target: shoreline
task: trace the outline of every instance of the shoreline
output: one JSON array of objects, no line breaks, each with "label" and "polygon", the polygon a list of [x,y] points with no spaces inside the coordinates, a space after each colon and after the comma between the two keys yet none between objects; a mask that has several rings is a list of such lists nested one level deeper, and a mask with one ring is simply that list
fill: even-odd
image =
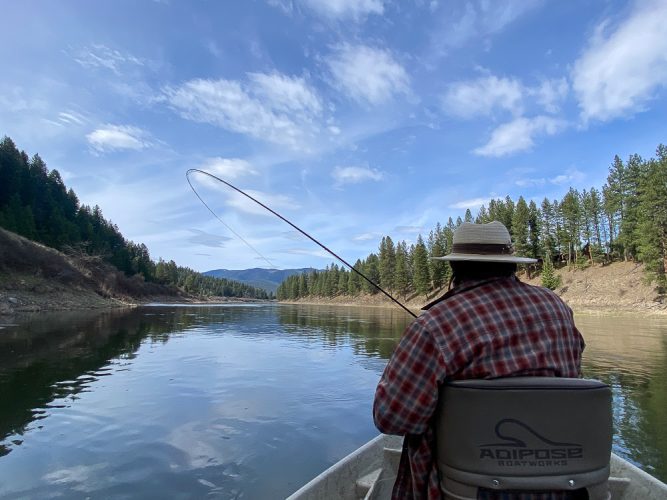
[{"label": "shoreline", "polygon": [[[313,298],[279,301],[230,297],[204,297],[190,296],[177,291],[171,294],[148,294],[136,296],[120,293],[99,294],[99,290],[76,283],[61,283],[56,280],[24,274],[0,275],[0,310],[0,319],[23,313],[86,310],[108,310],[146,305],[151,303],[172,304],[277,303],[284,304],[386,308],[401,309],[383,295],[338,296],[330,299]],[[629,262],[618,262],[604,266],[595,266],[584,269],[559,268],[556,272],[562,283],[555,291],[576,314],[582,315],[667,316],[667,297],[658,295],[654,285],[646,284],[642,266]],[[444,288],[426,297],[422,296],[398,297],[399,301],[417,315],[423,306],[446,292]],[[531,285],[540,285],[540,276],[530,278],[520,274],[521,281]]]},{"label": "shoreline", "polygon": [[[585,315],[596,316],[611,314],[615,316],[654,316],[658,317],[667,316],[667,308],[663,307],[634,307],[622,305],[614,305],[597,306],[590,304],[586,305],[570,304],[566,302],[568,306],[572,309],[575,315]],[[296,301],[278,301],[279,304],[294,305],[330,306],[341,307],[378,308],[401,310],[398,306],[388,301],[389,302],[383,304],[379,303],[362,303],[319,300],[298,300]],[[411,305],[407,304],[406,307],[419,315],[422,306]]]}]

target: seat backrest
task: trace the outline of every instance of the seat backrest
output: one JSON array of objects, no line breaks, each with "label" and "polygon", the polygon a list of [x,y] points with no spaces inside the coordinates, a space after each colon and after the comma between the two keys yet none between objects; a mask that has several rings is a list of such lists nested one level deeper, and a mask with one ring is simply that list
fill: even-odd
[{"label": "seat backrest", "polygon": [[611,390],[605,383],[594,380],[547,377],[515,377],[493,380],[468,380],[451,382],[441,387],[436,424],[438,466],[443,493],[451,498],[476,498],[478,489],[513,490],[571,491],[586,488],[591,498],[605,498],[606,485],[609,475],[612,435]]}]

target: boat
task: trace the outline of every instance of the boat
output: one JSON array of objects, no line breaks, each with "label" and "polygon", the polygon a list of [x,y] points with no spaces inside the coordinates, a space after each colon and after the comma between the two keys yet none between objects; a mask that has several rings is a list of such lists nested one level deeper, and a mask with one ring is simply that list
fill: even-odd
[{"label": "boat", "polygon": [[[288,500],[322,500],[327,499],[382,500],[390,498],[399,463],[403,437],[380,434],[320,474],[288,497]],[[612,500],[667,500],[667,485],[612,452],[610,464],[609,488]]]}]

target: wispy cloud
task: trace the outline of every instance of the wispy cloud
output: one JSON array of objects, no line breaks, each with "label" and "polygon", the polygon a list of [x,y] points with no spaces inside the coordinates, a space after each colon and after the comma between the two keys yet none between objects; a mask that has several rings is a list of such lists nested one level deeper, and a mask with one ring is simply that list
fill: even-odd
[{"label": "wispy cloud", "polygon": [[463,209],[476,209],[480,207],[487,204],[491,201],[491,197],[480,197],[476,198],[470,199],[460,201],[452,204],[447,207],[460,210]]},{"label": "wispy cloud", "polygon": [[546,116],[538,116],[531,118],[522,117],[501,125],[494,130],[489,141],[485,145],[474,150],[474,153],[481,156],[499,157],[522,151],[528,150],[534,146],[534,137],[541,135],[552,135],[560,131],[565,127],[566,123],[562,120]]},{"label": "wispy cloud", "polygon": [[516,115],[522,112],[523,87],[519,80],[512,78],[500,78],[492,75],[473,80],[457,82],[450,85],[442,97],[441,102],[443,110],[449,114],[465,118],[490,115],[497,109],[503,109]]},{"label": "wispy cloud", "polygon": [[474,40],[479,41],[499,32],[516,20],[541,4],[541,0],[527,0],[523,1],[505,0],[488,1],[482,0],[474,0],[466,2],[451,2],[447,4],[447,8],[438,9],[441,13],[440,24],[431,37],[431,57],[436,59],[446,55],[450,50],[461,47]]},{"label": "wispy cloud", "polygon": [[421,226],[416,226],[400,225],[402,226],[398,226],[394,229],[396,232],[405,233],[411,233],[416,234],[421,232],[425,229]]},{"label": "wispy cloud", "polygon": [[107,152],[123,150],[140,150],[148,147],[152,145],[148,133],[141,129],[133,126],[125,125],[117,125],[107,124],[86,135],[89,144],[96,150],[100,152]]},{"label": "wispy cloud", "polygon": [[516,77],[500,77],[493,75],[487,75],[476,79],[459,81],[449,85],[440,100],[443,111],[451,115],[466,119],[482,116],[489,116],[498,111],[505,111],[517,116],[521,115],[526,107],[537,107],[548,113],[556,113],[560,110],[560,106],[569,92],[569,86],[565,78],[551,79],[543,79],[533,86],[525,84]]},{"label": "wispy cloud", "polygon": [[604,121],[620,116],[631,115],[644,110],[647,102],[654,97],[657,90],[667,85],[667,37],[664,32],[667,21],[667,3],[663,0],[649,0],[637,3],[635,9],[630,16],[611,30],[608,20],[599,25],[586,48],[574,65],[572,73],[573,88],[578,99],[583,121],[593,119]]},{"label": "wispy cloud", "polygon": [[331,174],[334,179],[337,186],[340,186],[346,184],[355,184],[367,181],[379,181],[383,179],[383,174],[379,170],[365,167],[351,166],[342,167],[341,165],[334,168]]},{"label": "wispy cloud", "polygon": [[58,120],[66,124],[81,125],[86,124],[88,120],[84,116],[79,113],[70,110],[66,112],[58,112]]},{"label": "wispy cloud", "polygon": [[382,15],[384,11],[384,0],[300,0],[304,5],[321,15],[329,18],[342,19],[350,19],[359,20],[364,18],[370,14]]},{"label": "wispy cloud", "polygon": [[327,259],[331,259],[331,255],[324,251],[315,249],[313,250],[298,248],[294,248],[290,249],[279,251],[279,253],[285,253],[295,255],[301,255],[318,257]]},{"label": "wispy cloud", "polygon": [[368,232],[356,235],[352,238],[353,241],[362,242],[368,241],[377,240],[381,238],[382,234],[377,232]]},{"label": "wispy cloud", "polygon": [[195,229],[190,229],[190,232],[195,233],[187,240],[191,243],[198,245],[215,248],[219,248],[224,247],[226,242],[232,239],[232,238],[220,235],[205,232],[201,230]]},{"label": "wispy cloud", "polygon": [[317,14],[325,18],[337,20],[349,20],[360,21],[366,18],[370,14],[382,15],[384,12],[384,0],[268,0],[269,4],[280,9],[287,14],[291,14],[298,6],[302,5]]},{"label": "wispy cloud", "polygon": [[362,45],[343,44],[337,47],[332,55],[326,60],[332,75],[334,87],[352,99],[360,103],[376,105],[387,101],[397,94],[406,94],[410,92],[410,79],[405,69],[388,50]]},{"label": "wispy cloud", "polygon": [[217,80],[203,79],[190,80],[179,86],[168,88],[164,91],[167,102],[184,118],[195,121],[212,124],[230,131],[248,135],[252,137],[287,146],[295,150],[307,150],[309,141],[319,130],[319,117],[322,108],[316,92],[303,78],[274,73],[267,74],[255,73],[248,75],[249,82],[243,84],[239,81],[221,79]]},{"label": "wispy cloud", "polygon": [[74,60],[84,68],[101,68],[109,70],[118,75],[122,73],[123,68],[131,66],[144,66],[144,61],[128,53],[121,52],[101,44],[94,44],[75,51],[70,51],[70,54]]},{"label": "wispy cloud", "polygon": [[[254,198],[271,208],[278,211],[283,210],[295,210],[301,207],[298,202],[288,196],[279,194],[272,194],[260,191],[246,189],[244,191]],[[274,217],[271,213],[256,203],[242,195],[235,193],[231,193],[231,190],[224,188],[229,195],[226,200],[227,206],[231,208],[236,209],[243,213]]]},{"label": "wispy cloud", "polygon": [[558,79],[545,79],[536,87],[528,91],[533,95],[534,95],[539,105],[543,107],[546,112],[551,113],[557,113],[560,109],[560,105],[566,97],[569,91],[569,84],[565,78],[560,78]]},{"label": "wispy cloud", "polygon": [[293,113],[302,113],[306,115],[318,115],[322,110],[322,104],[314,88],[309,85],[304,78],[287,76],[276,72],[268,73],[249,73],[248,77],[252,85],[252,91],[256,97],[270,103],[275,110]]},{"label": "wispy cloud", "polygon": [[[246,160],[235,158],[230,158],[214,157],[206,160],[201,164],[200,168],[205,171],[209,172],[226,180],[231,180],[236,179],[250,175],[254,176],[258,175],[258,171]],[[199,175],[203,180],[205,179],[203,175]]]},{"label": "wispy cloud", "polygon": [[574,168],[572,168],[567,170],[564,174],[559,174],[549,178],[544,177],[536,178],[523,178],[515,181],[515,185],[522,187],[539,187],[547,184],[558,185],[563,185],[575,183],[578,183],[585,179],[585,174]]}]

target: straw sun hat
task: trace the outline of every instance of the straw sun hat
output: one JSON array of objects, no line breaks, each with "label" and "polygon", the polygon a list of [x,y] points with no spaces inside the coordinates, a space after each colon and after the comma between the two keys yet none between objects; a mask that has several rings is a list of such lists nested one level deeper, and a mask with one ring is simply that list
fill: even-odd
[{"label": "straw sun hat", "polygon": [[445,256],[432,258],[435,260],[460,261],[501,262],[516,263],[534,263],[538,260],[531,258],[514,256],[510,235],[507,229],[502,223],[496,221],[485,224],[464,223],[454,231],[452,252]]}]

